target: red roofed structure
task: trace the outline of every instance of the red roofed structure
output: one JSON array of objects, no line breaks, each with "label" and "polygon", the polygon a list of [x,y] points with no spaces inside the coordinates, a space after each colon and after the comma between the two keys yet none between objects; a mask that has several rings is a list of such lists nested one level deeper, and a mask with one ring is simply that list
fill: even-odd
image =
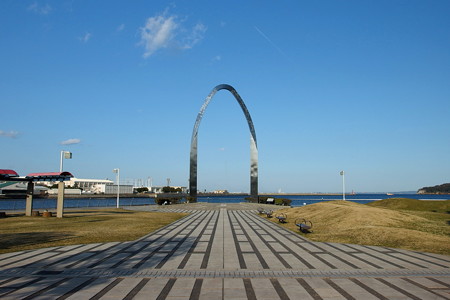
[{"label": "red roofed structure", "polygon": [[26,206],[25,212],[26,216],[31,216],[33,207],[33,198],[34,182],[43,181],[55,181],[59,182],[58,185],[57,212],[57,217],[63,217],[64,201],[64,185],[63,181],[69,180],[74,176],[69,172],[53,172],[35,173],[31,173],[24,177],[20,177],[14,170],[4,169],[0,169],[0,181],[27,181],[28,183],[27,187]]},{"label": "red roofed structure", "polygon": [[0,180],[6,180],[10,178],[16,177],[20,177],[19,176],[14,170],[6,169],[0,169]]}]

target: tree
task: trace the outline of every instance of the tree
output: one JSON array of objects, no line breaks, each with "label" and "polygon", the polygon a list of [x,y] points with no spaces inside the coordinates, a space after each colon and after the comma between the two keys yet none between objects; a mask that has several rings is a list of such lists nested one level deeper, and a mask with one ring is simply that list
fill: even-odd
[{"label": "tree", "polygon": [[138,193],[144,193],[149,191],[147,187],[139,187],[141,188],[137,188],[134,190]]},{"label": "tree", "polygon": [[181,188],[176,188],[168,186],[166,186],[162,188],[163,193],[178,193],[182,191]]}]

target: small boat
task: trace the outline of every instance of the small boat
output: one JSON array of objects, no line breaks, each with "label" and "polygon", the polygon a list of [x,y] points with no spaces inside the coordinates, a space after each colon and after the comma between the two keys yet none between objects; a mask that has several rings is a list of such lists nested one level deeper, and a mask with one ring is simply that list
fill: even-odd
[{"label": "small boat", "polygon": [[395,195],[392,193],[387,193],[388,196]]}]

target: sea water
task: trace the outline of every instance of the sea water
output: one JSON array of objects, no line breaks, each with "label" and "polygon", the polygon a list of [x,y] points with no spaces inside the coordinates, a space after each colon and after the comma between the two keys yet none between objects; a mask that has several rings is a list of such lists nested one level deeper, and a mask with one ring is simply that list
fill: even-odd
[{"label": "sea water", "polygon": [[[400,194],[388,195],[384,193],[376,193],[372,194],[366,193],[368,194],[351,194],[345,195],[345,200],[363,204],[369,203],[374,201],[392,198],[408,198],[422,200],[450,200],[450,195],[408,194]],[[278,194],[276,195],[264,195],[264,197],[283,198],[291,200],[291,206],[295,207],[300,206],[307,205],[324,201],[343,200],[343,196],[336,194],[293,195],[286,195]],[[245,202],[248,196],[243,196],[223,195],[221,196],[214,196],[206,197],[200,196],[197,198],[198,202],[217,203],[236,203]]]},{"label": "sea water", "polygon": [[[363,204],[390,198],[409,198],[423,200],[450,200],[450,195],[411,194],[396,194],[392,195],[382,194],[358,194],[352,195],[345,195],[345,200]],[[343,200],[342,195],[319,194],[309,195],[282,195],[264,195],[264,197],[283,198],[292,200],[291,206],[296,207],[326,201]],[[93,207],[115,207],[117,204],[117,197],[111,197],[109,198],[80,198],[76,199],[66,198],[64,201],[64,208]],[[245,202],[248,196],[238,195],[221,195],[219,196],[199,196],[197,199],[198,202],[211,203],[236,203]],[[15,210],[20,211],[25,210],[25,199],[0,199],[0,210]],[[119,201],[120,206],[155,205],[154,198],[120,198]],[[35,198],[33,201],[33,210],[56,209],[56,199]]]}]

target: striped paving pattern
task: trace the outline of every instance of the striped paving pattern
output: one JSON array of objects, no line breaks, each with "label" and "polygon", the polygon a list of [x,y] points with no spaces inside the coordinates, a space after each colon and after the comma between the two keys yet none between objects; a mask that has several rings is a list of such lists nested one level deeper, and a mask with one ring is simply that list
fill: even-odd
[{"label": "striped paving pattern", "polygon": [[[190,215],[140,239],[130,242],[66,246],[4,254],[0,256],[0,299],[6,299],[334,299],[450,299],[450,256],[416,252],[389,248],[331,243],[312,242],[258,216],[254,205],[238,204],[197,205],[188,206],[157,207],[161,210],[177,210],[190,211]],[[145,207],[149,210],[155,207]]]}]

